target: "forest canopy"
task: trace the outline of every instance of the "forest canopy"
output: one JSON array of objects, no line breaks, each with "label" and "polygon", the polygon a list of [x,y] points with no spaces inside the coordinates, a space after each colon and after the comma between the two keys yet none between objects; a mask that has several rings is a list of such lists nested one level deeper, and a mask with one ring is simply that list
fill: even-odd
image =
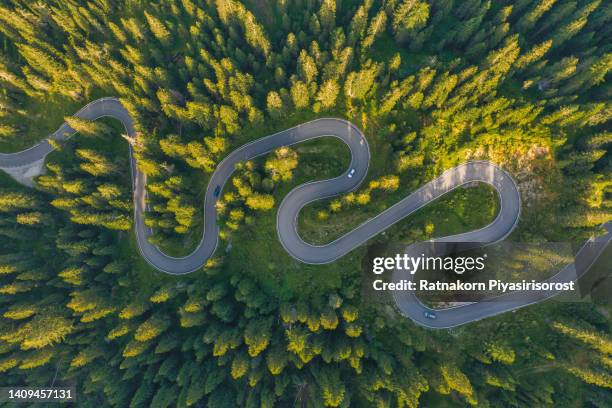
[{"label": "forest canopy", "polygon": [[[29,148],[66,122],[79,133],[56,147],[30,189],[0,173],[0,370],[4,386],[76,385],[79,406],[334,407],[501,406],[612,407],[612,310],[609,304],[549,302],[452,330],[428,331],[399,316],[388,301],[371,298],[361,287],[361,266],[370,248],[361,247],[329,266],[303,265],[288,256],[276,239],[275,213],[284,195],[297,184],[341,175],[350,162],[345,146],[328,138],[277,150],[266,156],[240,164],[216,204],[222,236],[217,252],[200,271],[178,278],[156,272],[140,257],[134,239],[128,143],[133,145],[139,169],[147,175],[147,225],[155,230],[151,242],[176,257],[190,252],[202,237],[202,195],[217,164],[239,145],[315,118],[338,117],[350,120],[364,132],[373,155],[367,179],[356,191],[307,205],[299,218],[300,235],[312,243],[330,242],[454,165],[473,159],[487,159],[503,167],[516,178],[525,205],[518,228],[509,239],[535,242],[585,240],[612,218],[611,87],[612,4],[599,0],[162,0],[158,2],[105,0],[0,0],[0,153]],[[460,189],[373,239],[370,244],[417,241],[478,228],[493,220],[498,204],[493,191],[481,187]],[[129,138],[113,120],[86,121],[71,115],[87,103],[104,96],[118,97],[134,119],[138,138]]]}]

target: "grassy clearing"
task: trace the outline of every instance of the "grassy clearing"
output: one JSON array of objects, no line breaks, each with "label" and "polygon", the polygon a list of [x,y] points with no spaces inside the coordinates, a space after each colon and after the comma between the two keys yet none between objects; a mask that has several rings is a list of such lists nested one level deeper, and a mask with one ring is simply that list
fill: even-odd
[{"label": "grassy clearing", "polygon": [[425,239],[451,235],[465,232],[483,227],[493,221],[499,210],[499,204],[498,195],[492,187],[480,183],[477,187],[459,188],[447,194],[418,211],[413,215],[392,226],[387,232],[389,238],[404,242],[413,240],[411,234],[418,230],[423,231]]},{"label": "grassy clearing", "polygon": [[[388,229],[386,233],[387,237],[403,241],[411,241],[416,230],[428,236],[444,236],[464,232],[484,226],[493,220],[497,212],[498,204],[496,193],[489,187],[485,185],[471,188],[461,188],[449,193]],[[324,221],[317,219],[317,213],[321,208],[314,204],[305,209],[299,219],[299,231],[303,239],[314,244],[324,244],[333,241],[367,220],[377,215],[409,194],[406,190],[401,190],[391,195],[373,195],[372,200],[375,204],[364,207],[356,207],[333,214]]]},{"label": "grassy clearing", "polygon": [[[270,211],[256,219],[254,225],[246,227],[231,239],[231,249],[226,254],[225,270],[231,273],[247,274],[257,279],[265,291],[278,298],[289,299],[296,295],[307,297],[329,289],[340,288],[344,280],[350,283],[349,277],[359,273],[359,264],[365,248],[361,248],[331,264],[325,265],[306,265],[290,257],[278,241],[276,230],[276,211]],[[218,251],[227,251],[229,242],[221,242]],[[359,279],[353,279],[355,285]]]}]

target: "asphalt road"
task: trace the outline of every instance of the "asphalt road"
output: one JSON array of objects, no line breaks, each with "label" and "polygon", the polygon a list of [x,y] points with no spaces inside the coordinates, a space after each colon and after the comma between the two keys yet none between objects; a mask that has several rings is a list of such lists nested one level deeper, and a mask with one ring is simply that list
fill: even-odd
[{"label": "asphalt road", "polygon": [[[358,187],[367,175],[370,155],[367,141],[359,129],[345,119],[323,118],[302,124],[241,146],[221,161],[212,175],[204,198],[204,228],[202,240],[194,251],[186,257],[178,258],[170,257],[148,241],[152,231],[143,223],[146,206],[146,176],[138,170],[131,146],[129,151],[133,184],[135,229],[138,246],[144,259],[156,269],[171,275],[187,274],[201,268],[214,253],[218,242],[219,228],[216,222],[215,191],[218,187],[222,190],[234,171],[236,164],[268,153],[278,148],[326,136],[338,137],[349,147],[352,159],[349,168],[337,178],[303,184],[291,191],[281,203],[277,215],[277,229],[279,240],[290,255],[305,263],[322,264],[331,262],[345,255],[371,238],[442,195],[466,183],[481,182],[489,184],[495,188],[500,197],[500,212],[491,224],[479,230],[439,239],[451,242],[477,242],[486,245],[503,239],[512,232],[519,219],[521,206],[520,196],[516,185],[510,176],[492,163],[479,161],[465,163],[449,170],[412,193],[396,204],[331,243],[321,246],[310,245],[302,240],[297,231],[297,218],[300,211],[309,202],[347,192]],[[424,318],[424,312],[430,310],[413,296],[402,294],[395,297],[398,308],[417,323],[434,328],[452,327],[539,301],[545,298],[509,298],[507,303],[478,303],[459,308],[436,311],[438,318],[434,320]],[[73,115],[88,120],[110,117],[119,120],[123,125],[128,136],[136,137],[133,120],[117,98],[102,98],[87,105]],[[54,149],[45,139],[31,148],[17,153],[0,155],[0,168],[24,166],[42,159]],[[70,126],[64,124],[48,138],[64,140],[76,132]],[[556,279],[569,279],[576,274],[560,271]],[[592,250],[584,251],[584,259],[598,255]],[[610,232],[606,237],[610,240]]]},{"label": "asphalt road", "polygon": [[[560,294],[561,290],[534,290],[532,291],[518,291],[510,292],[481,301],[445,309],[432,309],[423,304],[416,295],[414,291],[392,291],[394,300],[401,313],[416,323],[429,328],[446,329],[466,324],[544,301]],[[591,267],[603,252],[612,240],[612,220],[602,226],[608,231],[604,234],[589,240],[579,249],[574,258],[574,263],[567,265],[554,275],[542,282],[551,283],[562,283],[577,282]],[[392,281],[397,282],[401,280],[412,280],[416,277],[404,271],[394,270]],[[414,256],[418,256],[423,252],[417,243],[406,248],[405,253]],[[441,238],[440,241],[457,242],[458,235]],[[468,242],[478,238],[469,235],[473,233],[460,234]],[[434,314],[435,319],[425,316]]]}]

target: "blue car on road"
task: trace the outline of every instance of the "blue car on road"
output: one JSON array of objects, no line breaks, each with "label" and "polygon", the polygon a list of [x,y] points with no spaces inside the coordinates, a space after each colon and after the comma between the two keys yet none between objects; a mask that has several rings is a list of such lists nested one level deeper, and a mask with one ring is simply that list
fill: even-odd
[{"label": "blue car on road", "polygon": [[424,314],[425,317],[429,319],[436,319],[437,317],[438,316],[434,313],[429,311],[425,311]]}]

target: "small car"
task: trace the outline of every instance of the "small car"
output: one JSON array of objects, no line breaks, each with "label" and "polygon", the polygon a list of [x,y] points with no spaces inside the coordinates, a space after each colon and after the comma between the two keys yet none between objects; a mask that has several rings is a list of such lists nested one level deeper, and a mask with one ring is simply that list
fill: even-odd
[{"label": "small car", "polygon": [[352,178],[355,172],[355,169],[351,169],[348,175],[348,178]]},{"label": "small car", "polygon": [[218,197],[221,190],[221,186],[219,184],[215,189],[213,195],[215,196],[213,197]]},{"label": "small car", "polygon": [[424,314],[425,317],[429,319],[436,319],[437,317],[438,316],[434,313],[429,311],[425,311]]}]

